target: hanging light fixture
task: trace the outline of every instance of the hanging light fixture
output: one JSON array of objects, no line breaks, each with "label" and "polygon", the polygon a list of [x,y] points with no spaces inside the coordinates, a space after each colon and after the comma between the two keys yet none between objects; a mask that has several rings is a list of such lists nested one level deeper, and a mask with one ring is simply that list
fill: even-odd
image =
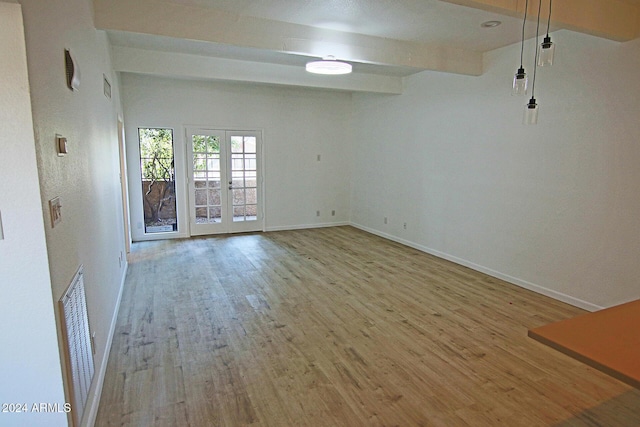
[{"label": "hanging light fixture", "polygon": [[529,125],[533,125],[537,124],[538,116],[538,105],[535,98],[534,99],[533,95],[526,106],[523,121],[523,123]]},{"label": "hanging light fixture", "polygon": [[535,98],[535,87],[536,75],[538,59],[538,45],[537,41],[539,36],[539,30],[540,16],[541,6],[542,0],[539,0],[539,4],[537,20],[536,31],[536,44],[534,62],[534,71],[532,83],[532,94],[531,98],[526,106],[523,119],[523,124],[537,124],[538,116],[538,105]]},{"label": "hanging light fixture", "polygon": [[549,11],[547,25],[547,29],[546,36],[541,44],[540,54],[538,60],[538,66],[552,66],[554,58],[555,44],[551,40],[549,33],[551,14],[552,0],[549,0]]},{"label": "hanging light fixture", "polygon": [[525,29],[528,7],[528,0],[526,0],[524,16],[522,28],[521,48],[520,61],[520,66],[515,74],[513,81],[512,91],[512,95],[525,95],[527,91],[528,83],[528,78],[526,74],[525,70],[523,66],[523,56],[525,36]]},{"label": "hanging light fixture", "polygon": [[318,74],[331,75],[335,75],[348,74],[352,72],[352,65],[348,63],[336,60],[334,56],[330,55],[325,57],[321,60],[308,62],[305,68],[307,72]]}]

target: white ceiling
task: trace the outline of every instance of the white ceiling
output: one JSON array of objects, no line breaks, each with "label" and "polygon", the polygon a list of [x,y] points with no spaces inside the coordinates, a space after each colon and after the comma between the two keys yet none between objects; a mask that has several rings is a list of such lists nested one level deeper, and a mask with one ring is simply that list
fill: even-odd
[{"label": "white ceiling", "polygon": [[[357,34],[382,39],[438,46],[475,52],[484,52],[508,45],[519,41],[522,21],[516,18],[434,0],[168,0],[164,2],[224,12],[235,19],[250,17],[268,21],[274,29],[280,26],[284,38],[290,29],[290,24],[301,25],[311,30],[318,29],[331,30],[345,34]],[[176,52],[264,63],[299,66],[316,57],[303,54],[256,48],[235,43],[231,44],[122,31],[107,29],[112,45],[167,52]],[[426,69],[398,64],[378,64],[367,61],[360,62],[351,58],[338,58],[353,61],[355,72],[395,76],[405,76]],[[497,19],[503,24],[494,28],[482,28],[481,23]],[[534,33],[533,25],[528,25],[528,37]]]},{"label": "white ceiling", "polygon": [[[520,36],[518,30],[522,20],[436,0],[172,0],[172,2],[221,10],[239,15],[303,25],[313,27],[392,39],[425,43],[447,44],[452,47],[484,52],[519,41]],[[490,20],[499,20],[504,23],[503,27],[492,29],[480,28],[481,23]]]},{"label": "white ceiling", "polygon": [[[483,74],[483,53],[519,42],[521,37],[524,0],[94,0],[96,27],[107,32],[114,48],[114,67],[116,71],[202,79],[218,79],[395,93],[402,90],[402,77],[426,70],[432,70],[468,75]],[[576,30],[621,40],[640,36],[640,0],[564,0],[553,3],[554,11],[561,15],[554,29]],[[324,80],[304,75],[304,63],[327,55],[353,63],[354,75]],[[536,19],[528,19],[524,37],[529,38],[535,35]],[[500,21],[502,25],[485,29],[481,24],[487,21]],[[540,32],[546,31],[546,17],[543,12]],[[538,2],[529,1],[530,18]],[[548,1],[540,0],[543,11],[548,10]]]}]

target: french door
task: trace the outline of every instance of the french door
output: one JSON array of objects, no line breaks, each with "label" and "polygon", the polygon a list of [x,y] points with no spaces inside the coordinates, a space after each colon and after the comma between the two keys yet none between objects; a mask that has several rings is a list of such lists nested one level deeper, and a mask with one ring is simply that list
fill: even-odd
[{"label": "french door", "polygon": [[254,131],[236,131],[191,128],[187,130],[187,141],[189,176],[190,235],[259,231],[263,229],[262,201],[260,161],[261,147],[261,133]]}]

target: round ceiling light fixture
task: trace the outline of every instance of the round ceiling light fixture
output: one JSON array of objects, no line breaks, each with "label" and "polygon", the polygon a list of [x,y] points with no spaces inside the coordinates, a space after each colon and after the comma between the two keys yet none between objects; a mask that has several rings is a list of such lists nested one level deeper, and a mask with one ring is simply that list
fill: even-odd
[{"label": "round ceiling light fixture", "polygon": [[335,75],[348,74],[352,72],[352,65],[348,63],[336,60],[334,56],[330,55],[325,57],[321,60],[308,62],[305,68],[307,72],[318,74],[331,75]]},{"label": "round ceiling light fixture", "polygon": [[481,27],[486,28],[493,28],[498,26],[502,24],[502,21],[492,20],[490,21],[482,22]]}]

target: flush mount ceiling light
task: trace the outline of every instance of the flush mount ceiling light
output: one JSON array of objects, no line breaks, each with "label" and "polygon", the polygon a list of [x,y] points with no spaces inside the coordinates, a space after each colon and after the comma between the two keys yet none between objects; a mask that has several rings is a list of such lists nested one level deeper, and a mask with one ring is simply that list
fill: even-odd
[{"label": "flush mount ceiling light", "polygon": [[352,72],[352,65],[348,63],[336,60],[335,57],[330,55],[325,57],[321,60],[308,62],[305,68],[307,72],[318,74],[331,75],[336,75],[347,74]]},{"label": "flush mount ceiling light", "polygon": [[482,23],[480,26],[483,28],[493,28],[498,26],[502,24],[502,21],[492,20],[491,21],[487,21]]}]

